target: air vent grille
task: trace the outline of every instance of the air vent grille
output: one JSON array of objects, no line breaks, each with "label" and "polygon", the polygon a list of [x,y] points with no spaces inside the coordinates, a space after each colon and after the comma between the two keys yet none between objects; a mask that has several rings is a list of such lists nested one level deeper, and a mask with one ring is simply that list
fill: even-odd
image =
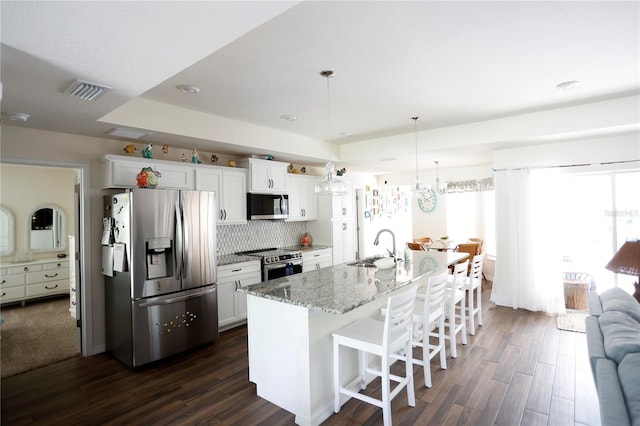
[{"label": "air vent grille", "polygon": [[90,101],[94,101],[96,100],[112,89],[112,88],[107,86],[82,80],[76,80],[63,92],[70,95],[70,96],[77,97],[84,100]]}]

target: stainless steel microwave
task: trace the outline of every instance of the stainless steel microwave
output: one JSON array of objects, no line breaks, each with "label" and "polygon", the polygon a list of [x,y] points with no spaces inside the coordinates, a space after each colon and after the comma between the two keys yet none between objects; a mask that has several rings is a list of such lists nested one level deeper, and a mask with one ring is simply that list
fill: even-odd
[{"label": "stainless steel microwave", "polygon": [[277,219],[287,219],[289,211],[288,202],[288,195],[284,194],[259,194],[247,193],[247,218],[250,220]]}]

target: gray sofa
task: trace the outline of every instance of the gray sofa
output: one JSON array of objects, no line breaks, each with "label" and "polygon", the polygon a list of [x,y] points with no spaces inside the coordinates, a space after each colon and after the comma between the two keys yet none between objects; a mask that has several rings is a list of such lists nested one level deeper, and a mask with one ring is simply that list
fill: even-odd
[{"label": "gray sofa", "polygon": [[640,426],[640,304],[629,294],[620,288],[612,288],[599,295],[593,291],[588,294],[590,316],[585,320],[587,341],[590,363],[598,395],[602,424],[606,426],[631,425]]}]

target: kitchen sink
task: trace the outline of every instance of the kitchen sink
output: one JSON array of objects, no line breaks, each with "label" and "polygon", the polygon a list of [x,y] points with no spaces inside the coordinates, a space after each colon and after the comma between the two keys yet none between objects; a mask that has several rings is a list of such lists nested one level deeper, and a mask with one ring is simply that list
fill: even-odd
[{"label": "kitchen sink", "polygon": [[365,267],[369,267],[373,268],[377,266],[374,263],[375,261],[380,259],[384,257],[385,256],[374,256],[376,257],[371,257],[363,259],[353,262],[347,264],[348,266]]}]

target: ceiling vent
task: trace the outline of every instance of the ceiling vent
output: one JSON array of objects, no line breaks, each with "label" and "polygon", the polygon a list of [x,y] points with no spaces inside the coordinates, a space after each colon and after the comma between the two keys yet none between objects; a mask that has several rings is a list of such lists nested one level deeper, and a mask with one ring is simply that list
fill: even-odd
[{"label": "ceiling vent", "polygon": [[117,128],[112,128],[105,133],[117,137],[132,139],[139,139],[150,134],[147,132],[129,129]]},{"label": "ceiling vent", "polygon": [[88,82],[83,80],[76,80],[63,92],[79,99],[90,101],[94,101],[113,88],[106,86],[95,83]]}]

